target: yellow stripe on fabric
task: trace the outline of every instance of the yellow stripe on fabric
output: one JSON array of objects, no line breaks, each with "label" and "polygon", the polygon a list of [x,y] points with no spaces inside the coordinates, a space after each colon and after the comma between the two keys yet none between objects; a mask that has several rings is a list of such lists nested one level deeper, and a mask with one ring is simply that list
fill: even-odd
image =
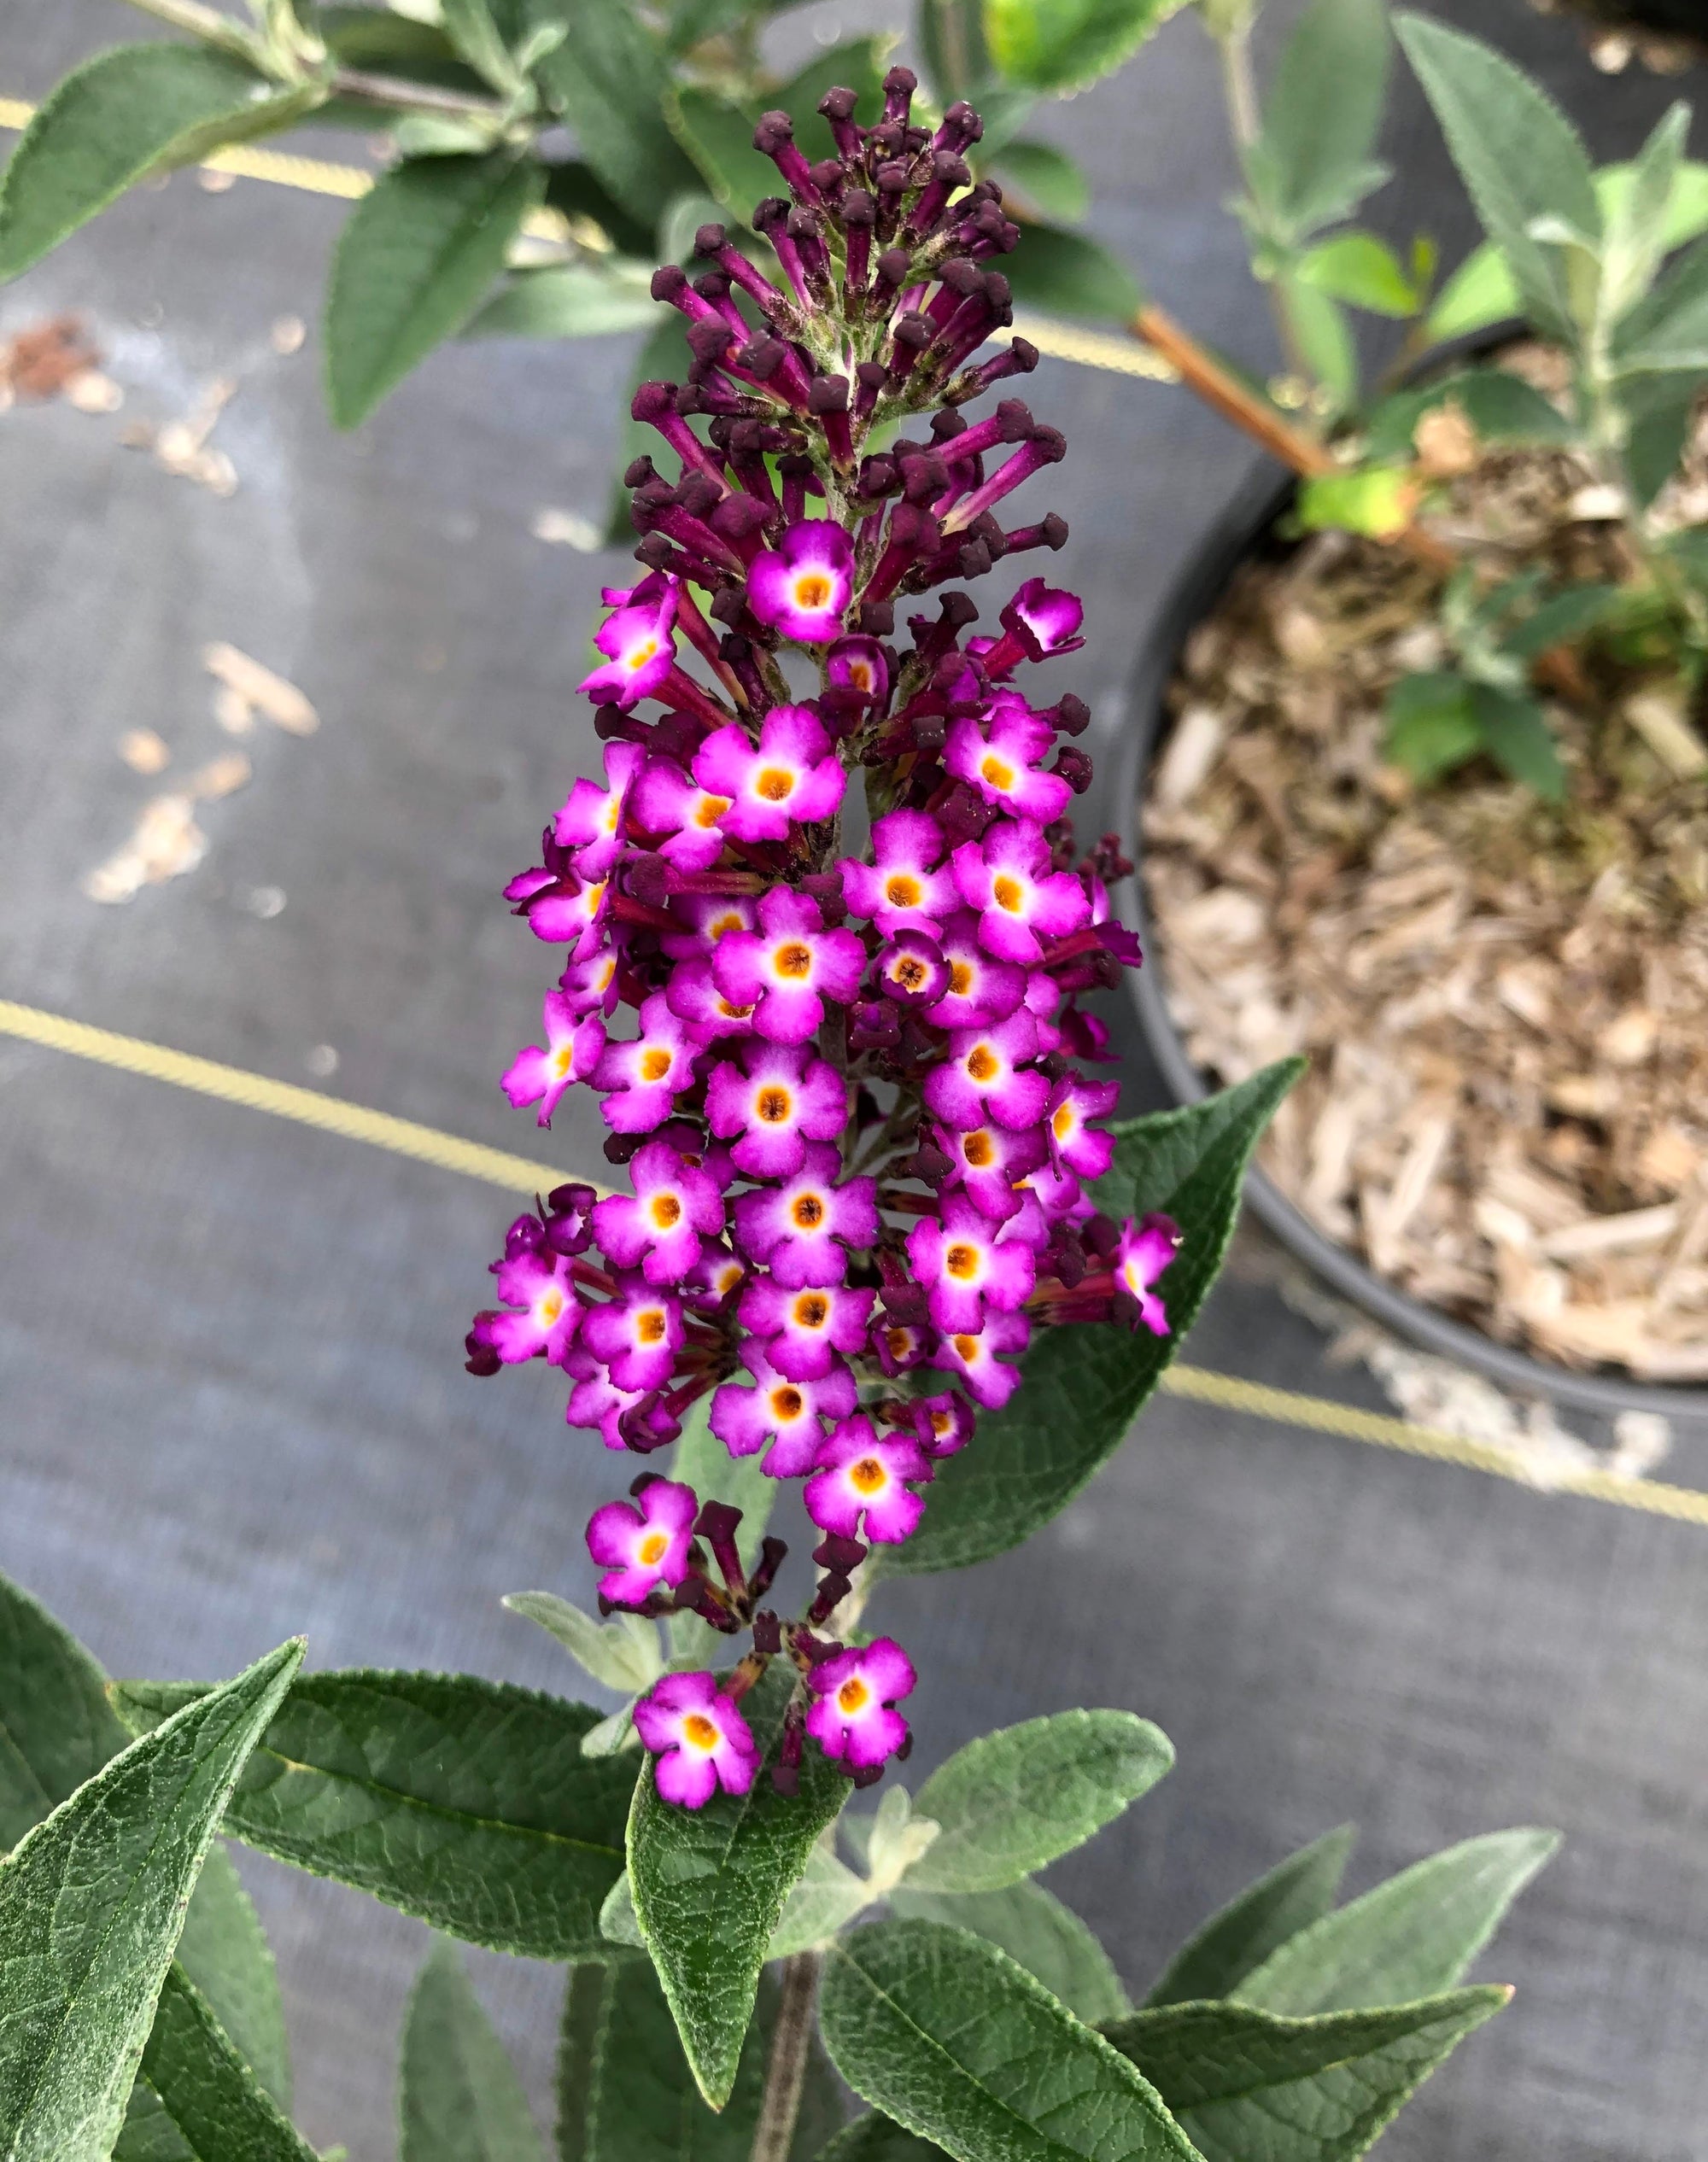
[{"label": "yellow stripe on fabric", "polygon": [[[572,1174],[319,1093],[13,1002],[0,1000],[0,1034],[383,1148],[526,1196],[544,1191]],[[1571,1495],[1708,1528],[1708,1493],[1647,1480],[1629,1480],[1593,1470],[1564,1474],[1540,1485],[1517,1456],[1489,1445],[1326,1399],[1263,1385],[1213,1370],[1177,1363],[1166,1370],[1161,1384],[1164,1393],[1277,1423],[1400,1452],[1505,1479],[1539,1493]]]},{"label": "yellow stripe on fabric", "polygon": [[424,1125],[309,1090],[15,1002],[0,1000],[0,1033],[247,1108],[254,1109],[471,1177],[511,1192],[544,1193],[569,1177],[562,1169],[441,1132]]},{"label": "yellow stripe on fabric", "polygon": [[[1015,335],[1027,336],[1044,355],[1144,380],[1178,381],[1176,369],[1141,340],[1122,338],[1084,329],[1051,318],[1021,313],[1010,329],[993,333],[993,342],[1008,342]],[[363,167],[307,158],[259,146],[234,145],[214,151],[202,163],[202,168],[346,200],[358,200],[372,188],[375,175]],[[531,213],[522,229],[532,237],[562,241],[569,230],[559,213],[544,208]],[[0,129],[20,130],[27,125],[35,108],[21,101],[0,97]]]}]

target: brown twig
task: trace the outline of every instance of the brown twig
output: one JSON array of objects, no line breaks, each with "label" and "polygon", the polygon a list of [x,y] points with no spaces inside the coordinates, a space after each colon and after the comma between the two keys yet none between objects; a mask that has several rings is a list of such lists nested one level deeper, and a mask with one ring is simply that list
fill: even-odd
[{"label": "brown twig", "polygon": [[823,1961],[822,1953],[809,1950],[793,1955],[785,1961],[781,1995],[768,2063],[765,2089],[750,2162],[787,2162],[798,2115],[811,2036],[816,1997]]}]

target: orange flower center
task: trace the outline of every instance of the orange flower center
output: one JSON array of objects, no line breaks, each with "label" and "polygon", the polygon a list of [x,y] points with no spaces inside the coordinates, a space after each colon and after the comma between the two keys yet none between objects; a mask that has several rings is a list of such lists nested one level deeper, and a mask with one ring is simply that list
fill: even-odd
[{"label": "orange flower center", "polygon": [[795,1301],[793,1312],[796,1323],[804,1328],[817,1329],[824,1325],[829,1316],[829,1302],[820,1294],[815,1292],[804,1294]]},{"label": "orange flower center", "polygon": [[994,1053],[986,1045],[980,1044],[974,1047],[966,1061],[966,1071],[972,1079],[982,1083],[993,1079],[999,1072],[999,1063]]},{"label": "orange flower center", "polygon": [[755,784],[755,793],[774,803],[782,802],[792,793],[795,782],[795,776],[785,769],[767,768],[758,775]]},{"label": "orange flower center", "polygon": [[957,1243],[949,1248],[945,1257],[945,1265],[950,1274],[960,1278],[968,1277],[976,1272],[979,1257],[976,1249],[968,1245]]},{"label": "orange flower center", "polygon": [[864,1682],[857,1676],[847,1680],[837,1692],[837,1703],[845,1714],[851,1716],[858,1714],[869,1700],[870,1692]]},{"label": "orange flower center", "polygon": [[823,609],[830,600],[832,591],[830,581],[821,572],[811,572],[798,576],[794,589],[797,605],[804,610],[813,611]]},{"label": "orange flower center", "polygon": [[771,1401],[774,1412],[781,1420],[792,1421],[798,1417],[804,1408],[804,1399],[800,1392],[793,1387],[782,1387],[772,1392]]},{"label": "orange flower center", "polygon": [[717,1747],[721,1738],[720,1731],[715,1723],[700,1713],[689,1713],[684,1720],[682,1726],[683,1738],[696,1749],[708,1752]]},{"label": "orange flower center", "polygon": [[703,829],[709,829],[717,824],[725,811],[730,808],[730,800],[708,795],[704,799],[694,814],[694,822]]},{"label": "orange flower center", "polygon": [[927,972],[923,961],[917,955],[905,955],[898,961],[892,972],[892,979],[904,989],[913,990],[919,989],[927,980]]},{"label": "orange flower center", "polygon": [[958,960],[951,965],[950,983],[952,992],[958,996],[965,996],[969,990],[973,981],[973,970],[971,963]]},{"label": "orange flower center", "polygon": [[811,950],[804,944],[794,942],[781,947],[776,954],[774,964],[777,975],[798,980],[810,973],[812,962]]},{"label": "orange flower center", "polygon": [[808,1230],[816,1228],[822,1221],[826,1212],[823,1202],[816,1195],[806,1194],[799,1196],[793,1205],[792,1212],[793,1220],[800,1229]]},{"label": "orange flower center", "polygon": [[1065,1101],[1056,1111],[1051,1119],[1052,1130],[1058,1139],[1066,1139],[1071,1131],[1073,1121],[1072,1106]]},{"label": "orange flower center", "polygon": [[781,1087],[771,1087],[761,1090],[757,1100],[756,1107],[758,1117],[766,1123],[784,1123],[789,1119],[793,1102],[788,1092]]},{"label": "orange flower center", "polygon": [[963,1159],[973,1168],[984,1168],[993,1160],[994,1150],[991,1137],[986,1131],[981,1130],[968,1134],[962,1142]]},{"label": "orange flower center", "polygon": [[674,1195],[662,1194],[654,1197],[652,1205],[652,1213],[656,1224],[662,1229],[670,1229],[680,1220],[682,1212],[681,1202]]},{"label": "orange flower center", "polygon": [[997,877],[992,883],[992,896],[997,905],[1008,912],[1016,912],[1021,904],[1022,891],[1019,882],[1011,877],[1005,874]]},{"label": "orange flower center", "polygon": [[643,1566],[655,1567],[664,1557],[668,1550],[669,1538],[664,1532],[655,1531],[649,1534],[641,1542],[637,1551],[638,1559]]},{"label": "orange flower center", "polygon": [[1012,787],[1015,777],[1013,768],[1005,762],[992,753],[986,757],[980,768],[981,776],[986,782],[997,790],[1005,791]]},{"label": "orange flower center", "polygon": [[851,1466],[849,1475],[851,1482],[861,1493],[869,1495],[876,1492],[887,1483],[887,1475],[880,1461],[873,1457],[862,1457]]},{"label": "orange flower center", "polygon": [[895,908],[910,908],[916,906],[921,897],[921,888],[918,880],[904,873],[891,876],[885,889],[886,901]]},{"label": "orange flower center", "polygon": [[644,1052],[640,1061],[640,1071],[643,1080],[656,1083],[669,1075],[672,1063],[672,1055],[669,1051],[654,1048]]},{"label": "orange flower center", "polygon": [[637,1318],[636,1331],[637,1340],[643,1344],[655,1344],[664,1340],[666,1329],[666,1319],[664,1312],[658,1309],[642,1310]]},{"label": "orange flower center", "polygon": [[954,1348],[961,1358],[970,1364],[976,1358],[979,1347],[977,1337],[970,1335],[961,1334],[954,1336],[951,1340]]}]

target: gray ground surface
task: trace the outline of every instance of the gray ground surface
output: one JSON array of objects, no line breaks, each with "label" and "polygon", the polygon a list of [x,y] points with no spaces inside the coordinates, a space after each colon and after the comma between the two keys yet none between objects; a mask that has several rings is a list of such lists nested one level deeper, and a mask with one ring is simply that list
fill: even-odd
[{"label": "gray ground surface", "polygon": [[[71,305],[93,318],[129,401],[117,421],[36,407],[0,418],[5,775],[0,795],[0,994],[301,1083],[318,1045],[339,1054],[332,1091],[530,1154],[539,1137],[504,1106],[493,1078],[536,1020],[544,958],[497,897],[571,777],[594,763],[586,704],[571,698],[599,584],[619,568],[530,538],[536,510],[602,505],[626,346],[465,348],[438,357],[353,441],[322,418],[312,356],[274,358],[267,326],[286,312],[312,318],[338,207],[245,183],[215,198],[183,176],[129,201],[0,299],[0,330]],[[1056,1874],[1139,1985],[1199,1916],[1291,1846],[1348,1817],[1364,1825],[1355,1886],[1469,1832],[1529,1820],[1561,1825],[1570,1841],[1483,1967],[1521,1993],[1389,2136],[1395,2162],[1688,2162],[1705,2121],[1704,1773],[1708,1763],[1703,1532],[1164,1400],[1094,1490],[1021,1557],[892,1592],[885,1616],[920,1657],[920,1769],[979,1730],[1081,1701],[1141,1709],[1176,1739],[1180,1766],[1156,1795]],[[552,1648],[495,1602],[529,1584],[588,1596],[579,1529],[610,1474],[538,1370],[477,1385],[457,1350],[508,1207],[470,1181],[0,1039],[5,1206],[0,1226],[0,1564],[40,1592],[121,1673],[223,1674],[300,1628],[318,1662],[442,1666],[564,1685]],[[1179,394],[1046,362],[1034,402],[1071,440],[1055,496],[1074,526],[1063,570],[1088,593],[1095,634],[1078,679],[1112,732],[1131,656],[1172,572],[1246,465],[1242,444]],[[1119,85],[1056,111],[1048,124],[1094,167],[1101,228],[1202,330],[1264,362],[1264,318],[1219,204],[1229,184],[1203,42],[1181,21]],[[396,2022],[424,1932],[368,1902],[244,1858],[284,1968],[306,2129],[362,2162],[389,2157]],[[150,792],[114,756],[124,727],[157,727],[181,769],[220,749],[197,652],[226,638],[303,683],[325,718],[317,738],[257,737],[254,786],[205,812],[212,851],[194,875],[112,909],[78,891]],[[1629,147],[1669,92],[1592,74],[1568,31],[1513,9],[1458,0],[1437,12],[1494,29],[1544,72],[1609,154]],[[1284,1386],[1360,1391],[1322,1368],[1319,1337],[1259,1284],[1220,1291],[1191,1355]],[[0,26],[0,94],[39,96],[72,57],[137,25],[100,0],[13,0]],[[118,446],[121,420],[182,413],[212,375],[243,379],[219,431],[243,486],[222,502]],[[546,1969],[482,1960],[480,1980],[544,2107],[559,1983]],[[1385,215],[1465,231],[1409,90],[1395,133],[1408,174]],[[546,1148],[568,1171],[600,1166],[591,1105],[567,1107]],[[1674,1475],[1706,1485],[1703,1437],[1680,1436]]]}]

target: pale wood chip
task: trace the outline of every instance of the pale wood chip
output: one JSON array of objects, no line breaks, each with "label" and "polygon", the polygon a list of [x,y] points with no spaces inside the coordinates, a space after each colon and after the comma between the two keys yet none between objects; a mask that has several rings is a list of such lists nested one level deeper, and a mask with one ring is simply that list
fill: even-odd
[{"label": "pale wood chip", "polygon": [[1675,1192],[1684,1186],[1695,1174],[1705,1160],[1703,1150],[1676,1122],[1670,1122],[1652,1132],[1637,1155],[1635,1167],[1639,1175],[1654,1187]]},{"label": "pale wood chip", "polygon": [[1708,749],[1687,717],[1687,708],[1682,696],[1666,690],[1648,689],[1627,698],[1621,709],[1623,717],[1671,774],[1682,780],[1692,779],[1708,770]]},{"label": "pale wood chip", "polygon": [[247,785],[254,774],[249,758],[241,751],[231,751],[210,761],[187,778],[186,786],[192,794],[202,800],[218,799],[230,794]]},{"label": "pale wood chip", "polygon": [[222,642],[208,645],[202,651],[203,663],[208,671],[281,728],[302,737],[313,733],[320,725],[318,713],[303,693],[295,687],[231,645]]},{"label": "pale wood chip", "polygon": [[1551,1107],[1574,1118],[1603,1119],[1611,1115],[1619,1103],[1619,1084],[1609,1074],[1562,1075],[1547,1082],[1545,1098]]},{"label": "pale wood chip", "polygon": [[119,755],[126,766],[139,774],[152,776],[161,772],[170,761],[170,749],[155,731],[141,727],[126,731],[119,739]]},{"label": "pale wood chip", "polygon": [[1373,1220],[1366,1218],[1372,1261],[1378,1270],[1386,1271],[1397,1261],[1401,1242],[1436,1178],[1454,1128],[1456,1109],[1453,1107],[1418,1103],[1406,1121],[1410,1140],[1391,1191]]},{"label": "pale wood chip", "polygon": [[1541,1241],[1541,1251],[1550,1259],[1567,1260],[1658,1245],[1670,1236],[1679,1224],[1678,1207],[1670,1203],[1609,1216],[1588,1217],[1548,1231]]},{"label": "pale wood chip", "polygon": [[62,399],[76,410],[85,414],[103,415],[115,412],[124,404],[124,391],[117,383],[97,369],[87,368],[71,377],[61,392]]},{"label": "pale wood chip", "polygon": [[1183,807],[1196,794],[1225,745],[1229,724],[1227,714],[1217,708],[1199,702],[1186,708],[1178,720],[1152,776],[1151,802],[1163,812]]},{"label": "pale wood chip", "polygon": [[1634,1066],[1647,1060],[1654,1049],[1659,1029],[1658,1017],[1647,1008],[1635,1007],[1627,1009],[1598,1034],[1595,1048],[1600,1056],[1617,1066]]}]

